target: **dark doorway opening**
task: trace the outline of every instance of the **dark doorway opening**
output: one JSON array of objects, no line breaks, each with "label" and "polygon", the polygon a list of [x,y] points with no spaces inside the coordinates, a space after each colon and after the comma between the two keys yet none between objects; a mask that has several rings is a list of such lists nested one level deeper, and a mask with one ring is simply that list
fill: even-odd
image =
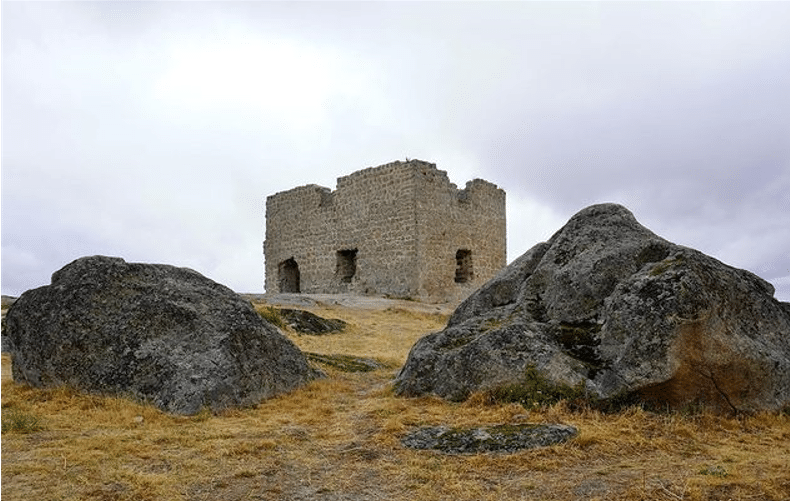
[{"label": "dark doorway opening", "polygon": [[471,250],[465,249],[459,249],[456,253],[456,260],[455,283],[467,283],[473,279],[472,254]]},{"label": "dark doorway opening", "polygon": [[300,293],[300,274],[298,265],[294,258],[291,258],[278,264],[278,280],[279,292],[284,293]]},{"label": "dark doorway opening", "polygon": [[339,279],[341,283],[351,283],[357,269],[356,265],[357,249],[352,249],[350,250],[341,250],[337,251],[337,256],[336,275]]}]

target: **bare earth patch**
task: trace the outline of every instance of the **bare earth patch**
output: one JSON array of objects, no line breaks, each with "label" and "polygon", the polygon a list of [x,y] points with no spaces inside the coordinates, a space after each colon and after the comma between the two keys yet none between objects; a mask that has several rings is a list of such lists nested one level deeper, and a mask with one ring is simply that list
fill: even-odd
[{"label": "bare earth patch", "polygon": [[[571,411],[563,404],[528,410],[516,404],[493,405],[475,396],[460,405],[433,398],[402,399],[393,396],[390,383],[414,342],[424,334],[442,329],[450,309],[406,301],[354,304],[321,300],[296,306],[326,318],[339,318],[351,324],[344,332],[318,337],[285,332],[302,350],[323,355],[345,355],[375,359],[386,368],[365,372],[346,372],[328,365],[320,365],[331,377],[251,408],[214,415],[207,412],[191,417],[177,417],[122,399],[78,394],[66,389],[40,390],[17,385],[8,377],[11,360],[3,355],[2,412],[2,499],[7,500],[311,500],[497,500],[502,499],[599,500],[790,500],[790,417],[776,413],[731,418],[702,414],[653,414],[635,407],[614,415]],[[452,456],[404,448],[400,439],[422,426],[472,427],[524,423],[558,423],[578,427],[579,435],[562,445],[513,453]],[[5,429],[11,415],[36,417],[41,429]],[[277,305],[256,299],[257,306]]]}]

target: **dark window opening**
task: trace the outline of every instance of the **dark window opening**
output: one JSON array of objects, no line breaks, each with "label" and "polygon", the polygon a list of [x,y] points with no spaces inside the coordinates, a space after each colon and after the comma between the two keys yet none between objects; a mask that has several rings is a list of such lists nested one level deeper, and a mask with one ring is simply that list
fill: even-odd
[{"label": "dark window opening", "polygon": [[337,256],[336,275],[339,279],[341,283],[351,283],[357,269],[356,265],[357,249],[351,250],[341,250],[337,251]]},{"label": "dark window opening", "polygon": [[455,283],[467,283],[473,279],[472,256],[471,250],[463,249],[459,249],[456,253],[456,262]]},{"label": "dark window opening", "polygon": [[300,274],[298,265],[294,258],[291,258],[278,264],[278,288],[281,293],[300,293]]}]

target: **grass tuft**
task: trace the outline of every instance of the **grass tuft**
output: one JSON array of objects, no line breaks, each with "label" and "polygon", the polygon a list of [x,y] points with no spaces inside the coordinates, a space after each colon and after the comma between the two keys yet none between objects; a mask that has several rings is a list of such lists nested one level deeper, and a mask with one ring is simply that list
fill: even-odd
[{"label": "grass tuft", "polygon": [[699,475],[705,475],[723,478],[728,476],[729,474],[726,469],[720,466],[709,466],[699,471]]},{"label": "grass tuft", "polygon": [[8,411],[4,411],[2,417],[2,434],[10,433],[27,434],[36,432],[44,429],[42,419],[38,416],[14,409]]},{"label": "grass tuft", "polygon": [[285,329],[286,325],[278,309],[272,306],[256,306],[255,308],[259,315],[265,320],[274,325],[280,329]]}]

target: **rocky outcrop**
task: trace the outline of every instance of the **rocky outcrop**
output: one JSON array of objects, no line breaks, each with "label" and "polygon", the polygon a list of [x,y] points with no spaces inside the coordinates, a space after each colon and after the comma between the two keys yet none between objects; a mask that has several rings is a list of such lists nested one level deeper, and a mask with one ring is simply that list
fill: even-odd
[{"label": "rocky outcrop", "polygon": [[452,400],[465,399],[470,393],[518,383],[526,371],[535,369],[556,385],[582,386],[592,396],[605,399],[627,395],[656,406],[669,407],[703,404],[722,411],[777,409],[790,405],[790,304],[775,300],[773,286],[748,271],[733,268],[695,250],[666,241],[639,224],[625,207],[604,203],[580,211],[547,242],[534,246],[461,304],[452,315],[445,330],[418,340],[396,380],[396,393],[409,396],[433,393]]},{"label": "rocky outcrop", "polygon": [[264,399],[298,388],[320,374],[309,365],[297,347],[257,314],[250,303],[229,289],[189,269],[163,265],[128,263],[119,258],[96,256],[78,259],[53,274],[51,285],[25,292],[9,310],[7,316],[7,332],[11,347],[14,381],[41,387],[67,385],[89,392],[135,397],[149,402],[170,413],[193,414],[205,407],[216,410],[232,407],[253,405]]},{"label": "rocky outcrop", "polygon": [[303,310],[284,308],[279,309],[280,316],[285,324],[290,328],[295,331],[302,334],[317,335],[322,335],[341,331],[347,327],[347,323],[339,319],[326,319],[307,311]]}]

